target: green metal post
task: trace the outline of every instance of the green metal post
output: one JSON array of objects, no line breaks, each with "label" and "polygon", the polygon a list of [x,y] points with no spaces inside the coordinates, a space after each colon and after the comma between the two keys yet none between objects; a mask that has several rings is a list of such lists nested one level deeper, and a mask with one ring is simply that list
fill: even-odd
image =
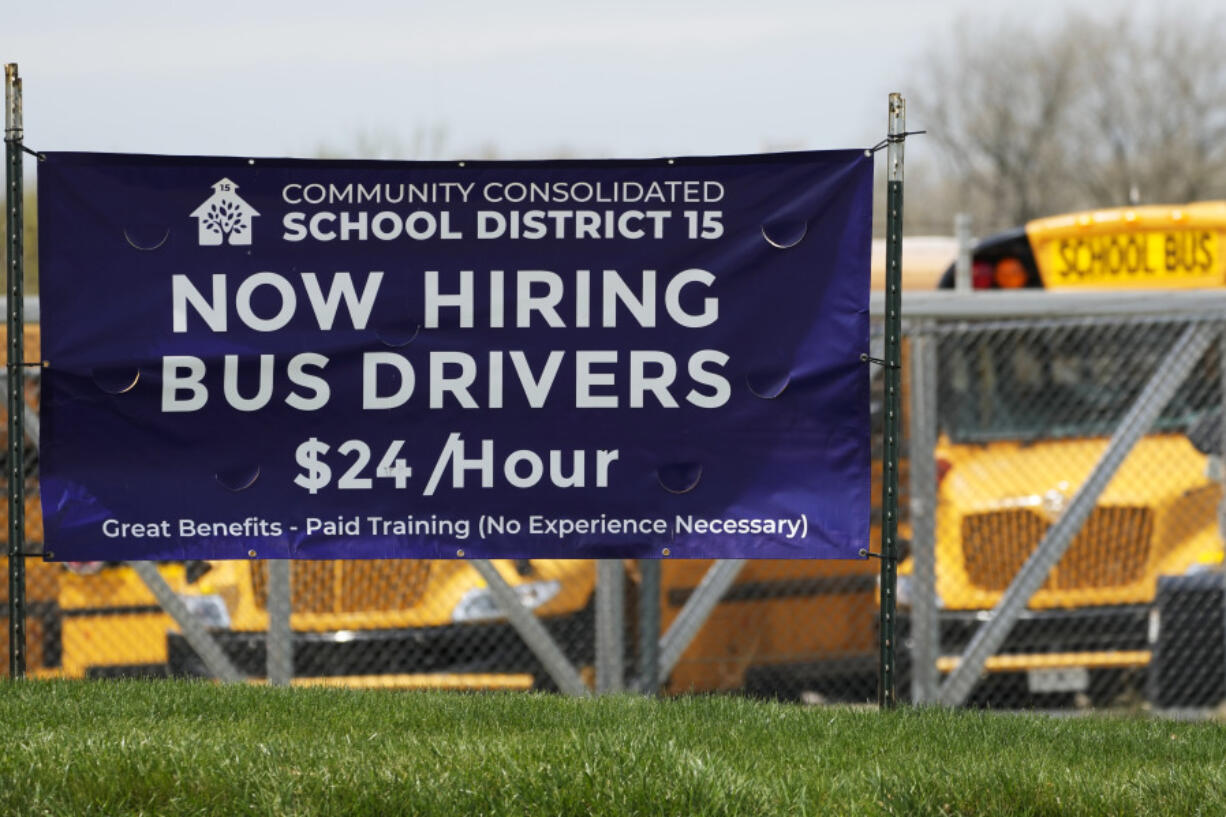
[{"label": "green metal post", "polygon": [[24,383],[22,363],[24,359],[23,326],[24,293],[23,282],[23,180],[21,83],[16,64],[6,64],[6,184],[8,307],[7,325],[8,339],[7,360],[8,404],[8,506],[9,610],[10,678],[24,678],[26,669],[26,624],[24,548]]},{"label": "green metal post", "polygon": [[888,163],[885,325],[885,383],[881,553],[879,706],[884,709],[896,706],[896,616],[898,493],[898,477],[901,428],[901,276],[903,205],[903,149],[905,134],[905,101],[899,93],[892,93],[889,98]]}]

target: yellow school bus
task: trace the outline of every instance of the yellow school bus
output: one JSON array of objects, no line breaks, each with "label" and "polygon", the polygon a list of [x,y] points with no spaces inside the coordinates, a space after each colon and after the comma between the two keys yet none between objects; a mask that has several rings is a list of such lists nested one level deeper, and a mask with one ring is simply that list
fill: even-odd
[{"label": "yellow school bus", "polygon": [[[1223,254],[1223,232],[1226,228],[1226,200],[1175,205],[1153,205],[1097,210],[1042,218],[984,240],[976,246],[972,260],[972,287],[977,290],[1035,288],[1094,291],[1221,288],[1226,281],[1226,258]],[[940,288],[953,288],[955,272],[951,265],[940,279]]]},{"label": "yellow school bus", "polygon": [[[1220,439],[1221,367],[1215,343],[1099,496],[1096,506],[995,656],[989,658],[971,700],[992,705],[1084,701],[1101,704],[1144,697],[1161,706],[1212,705],[1226,695],[1220,581],[1212,572],[1223,562],[1218,516],[1223,490],[1205,439]],[[941,674],[953,671],[959,655],[1097,463],[1118,424],[1184,327],[1160,320],[1128,323],[1051,320],[943,336],[938,342],[939,433],[937,446],[936,575]],[[1226,281],[1226,201],[1107,209],[1043,218],[979,243],[973,255],[972,284],[976,290],[1152,291],[1157,313],[1164,290],[1222,288]],[[911,561],[902,564],[900,598],[909,601]],[[942,278],[941,287],[954,286],[952,266]]]}]

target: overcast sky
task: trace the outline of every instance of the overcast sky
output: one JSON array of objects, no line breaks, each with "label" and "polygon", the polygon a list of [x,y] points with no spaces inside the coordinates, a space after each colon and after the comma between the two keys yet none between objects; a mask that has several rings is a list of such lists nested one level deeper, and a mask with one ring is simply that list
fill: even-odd
[{"label": "overcast sky", "polygon": [[[908,94],[910,127],[923,127],[924,101],[909,91],[918,56],[945,40],[960,17],[999,19],[995,4],[981,0],[879,0],[875,2],[796,0],[583,3],[576,0],[520,0],[516,2],[307,2],[303,0],[231,0],[107,2],[42,0],[11,3],[0,26],[0,60],[19,63],[24,86],[26,144],[38,149],[259,156],[313,156],[325,146],[346,154],[398,148],[405,158],[464,158],[492,145],[504,157],[538,157],[560,152],[593,157],[740,153],[771,149],[851,147],[875,142],[885,130],[887,93],[896,90]],[[1105,15],[1128,4],[1106,0],[1026,0],[1026,15],[1055,20],[1070,6]],[[413,146],[416,135],[442,131],[442,151]],[[1168,14],[1177,4],[1142,1],[1130,6]]]}]

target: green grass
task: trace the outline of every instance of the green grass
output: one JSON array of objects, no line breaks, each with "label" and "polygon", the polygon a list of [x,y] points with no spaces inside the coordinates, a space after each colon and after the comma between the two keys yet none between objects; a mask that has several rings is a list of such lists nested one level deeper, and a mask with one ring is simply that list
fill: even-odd
[{"label": "green grass", "polygon": [[220,686],[169,682],[0,682],[0,815],[519,815],[590,814],[701,815],[950,814],[1037,815],[1226,814],[1226,729],[1213,723],[1181,723],[1141,718],[1066,718],[944,710],[867,711],[802,707],[726,697],[649,700],[627,697],[581,700],[539,695],[365,692]]}]

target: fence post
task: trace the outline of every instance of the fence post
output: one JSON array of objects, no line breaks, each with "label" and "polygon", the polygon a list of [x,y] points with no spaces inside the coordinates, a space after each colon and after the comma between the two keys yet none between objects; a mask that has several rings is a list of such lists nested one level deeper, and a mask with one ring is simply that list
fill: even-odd
[{"label": "fence post", "polygon": [[7,329],[8,335],[7,361],[8,401],[8,533],[10,678],[24,678],[26,670],[26,624],[24,542],[24,424],[25,414],[23,365],[24,359],[24,275],[23,254],[24,206],[22,141],[23,137],[21,81],[16,63],[5,65],[6,91],[6,179],[5,198],[6,202],[8,299]]},{"label": "fence post", "polygon": [[293,676],[293,650],[291,621],[292,607],[290,574],[291,566],[289,559],[273,559],[267,561],[268,575],[268,592],[267,603],[268,623],[266,653],[266,670],[269,684],[275,686],[288,686]]},{"label": "fence post", "polygon": [[881,708],[890,708],[896,705],[895,679],[898,485],[899,440],[901,405],[900,391],[901,345],[901,279],[903,184],[903,167],[905,131],[905,101],[899,93],[891,93],[889,103],[886,264],[884,445],[883,450],[881,588],[879,637],[880,657],[878,701]]},{"label": "fence post", "polygon": [[645,559],[639,561],[641,581],[638,597],[639,611],[639,647],[638,688],[642,693],[653,696],[658,694],[660,685],[659,665],[660,613],[661,562],[656,559]]},{"label": "fence post", "polygon": [[623,691],[624,687],[624,604],[625,572],[621,560],[601,559],[596,562],[595,610],[596,618],[596,641],[595,648],[596,692],[600,694]]},{"label": "fence post", "polygon": [[914,704],[935,702],[939,683],[936,661],[939,651],[939,633],[935,565],[935,512],[937,501],[937,478],[935,458],[937,435],[937,339],[923,325],[909,336],[911,358],[909,471],[912,535],[911,547],[913,572],[910,578],[912,697]]},{"label": "fence post", "polygon": [[960,212],[955,215],[955,236],[957,247],[957,254],[955,268],[955,289],[960,292],[971,291],[973,287],[972,274],[972,218],[970,213]]}]

